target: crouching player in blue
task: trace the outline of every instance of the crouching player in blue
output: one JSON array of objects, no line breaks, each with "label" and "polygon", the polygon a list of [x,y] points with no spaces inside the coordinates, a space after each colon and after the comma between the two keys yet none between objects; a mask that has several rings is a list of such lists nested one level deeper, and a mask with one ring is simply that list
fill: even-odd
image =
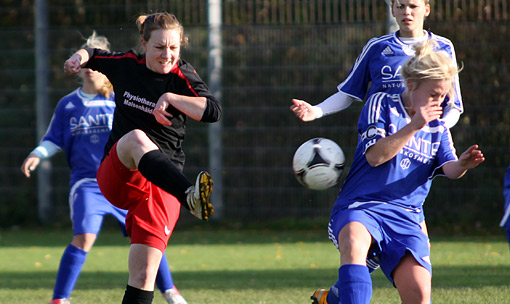
[{"label": "crouching player in blue", "polygon": [[510,166],[509,166],[506,173],[504,180],[504,188],[503,192],[505,203],[505,210],[503,218],[499,225],[504,228],[510,245],[510,219],[509,221],[510,215]]},{"label": "crouching player in blue", "polygon": [[398,290],[402,303],[431,303],[431,273],[430,252],[427,235],[420,229],[422,206],[435,176],[442,175],[452,179],[460,178],[467,170],[475,167],[485,160],[477,145],[472,145],[457,158],[449,130],[440,119],[442,112],[441,104],[447,95],[452,93],[452,84],[458,72],[456,64],[442,52],[434,52],[434,42],[415,47],[416,54],[402,66],[402,75],[406,82],[406,90],[401,94],[377,93],[369,97],[362,111],[358,124],[359,141],[350,171],[332,210],[328,231],[330,238],[340,251],[339,280],[328,290],[317,290],[312,296],[313,303],[354,303],[359,304],[370,303],[372,292],[372,282],[366,263],[367,254],[371,248],[378,252],[382,271]]},{"label": "crouching player in blue", "polygon": [[[27,156],[20,170],[28,177],[37,167],[42,159],[48,158],[64,149],[71,172],[69,201],[73,226],[73,239],[64,252],[61,259],[51,304],[70,303],[70,296],[86,259],[87,254],[92,247],[100,230],[105,215],[112,215],[118,221],[126,237],[125,218],[128,211],[113,207],[101,193],[96,178],[97,171],[103,156],[104,148],[110,134],[115,106],[113,88],[106,76],[93,70],[83,68],[79,74],[83,85],[60,100],[58,104],[46,134],[39,145]],[[163,255],[160,265],[157,278],[157,284],[167,302],[173,304],[187,304],[174,285],[165,255]],[[104,36],[96,36],[95,31],[88,39],[84,46],[109,50],[109,42]]]}]

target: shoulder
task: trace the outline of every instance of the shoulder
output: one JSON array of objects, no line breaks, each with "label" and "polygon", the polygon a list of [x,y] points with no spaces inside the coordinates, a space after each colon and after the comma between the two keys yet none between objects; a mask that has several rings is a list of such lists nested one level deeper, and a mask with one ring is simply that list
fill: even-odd
[{"label": "shoulder", "polygon": [[370,59],[376,57],[378,57],[384,49],[390,45],[391,45],[395,38],[395,37],[394,33],[389,33],[391,34],[388,34],[370,39],[364,47],[359,57],[361,59],[365,58]]},{"label": "shoulder", "polygon": [[388,107],[389,103],[393,102],[393,95],[385,92],[378,92],[371,95],[367,100],[364,106],[364,110],[369,117],[372,117],[377,120],[377,117],[379,117],[383,109]]},{"label": "shoulder", "polygon": [[181,73],[192,74],[196,74],[196,71],[192,64],[183,59],[181,59],[177,62],[176,67],[176,68],[183,72]]},{"label": "shoulder", "polygon": [[395,40],[395,33],[390,33],[382,36],[376,37],[373,38],[369,40],[365,46],[365,50],[366,49],[381,47],[385,46],[389,44]]},{"label": "shoulder", "polygon": [[367,100],[367,105],[368,103],[375,104],[380,104],[384,103],[393,102],[393,99],[399,95],[392,94],[385,92],[379,92],[372,94]]},{"label": "shoulder", "polygon": [[57,105],[56,109],[61,109],[65,108],[68,109],[73,107],[71,105],[75,106],[81,104],[82,100],[79,94],[79,87],[71,92],[60,99]]},{"label": "shoulder", "polygon": [[435,41],[439,44],[439,48],[442,49],[448,49],[452,50],[454,49],[453,44],[451,40],[445,37],[434,34],[430,32],[429,31],[431,39]]},{"label": "shoulder", "polygon": [[193,66],[188,62],[182,59],[180,59],[170,73],[176,75],[180,78],[185,80],[188,81],[200,80],[200,78],[197,72]]}]

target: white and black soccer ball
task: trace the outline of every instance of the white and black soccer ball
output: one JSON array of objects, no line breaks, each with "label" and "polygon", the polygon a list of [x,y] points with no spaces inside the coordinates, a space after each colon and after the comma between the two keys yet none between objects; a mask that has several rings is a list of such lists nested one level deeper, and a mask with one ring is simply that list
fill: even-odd
[{"label": "white and black soccer ball", "polygon": [[293,158],[293,170],[298,181],[307,188],[314,190],[324,190],[330,188],[339,182],[344,169],[345,156],[340,146],[330,139],[324,138],[314,138],[303,143],[296,151]]}]

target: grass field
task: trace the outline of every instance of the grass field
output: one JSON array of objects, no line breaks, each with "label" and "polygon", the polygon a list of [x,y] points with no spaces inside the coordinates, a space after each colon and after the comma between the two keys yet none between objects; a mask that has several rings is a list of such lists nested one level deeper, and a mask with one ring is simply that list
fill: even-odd
[{"label": "grass field", "polygon": [[[166,253],[176,285],[189,303],[226,303],[230,304],[267,303],[309,303],[309,297],[316,288],[327,288],[336,281],[339,258],[337,251],[327,239],[326,230],[312,229],[307,231],[278,229],[274,230],[255,229],[251,230],[215,229],[210,232],[202,224],[201,228],[177,229],[171,239]],[[432,237],[433,287],[433,303],[510,303],[510,256],[507,242],[503,235],[499,237]],[[0,303],[49,303],[60,257],[71,236],[69,229],[55,230],[21,230],[15,231],[0,230]],[[73,304],[121,303],[127,277],[128,240],[121,237],[117,231],[109,229],[101,233],[95,247],[91,250],[72,296]],[[373,276],[373,303],[400,303],[397,292],[378,269]],[[156,293],[154,303],[164,303],[160,295]]]}]

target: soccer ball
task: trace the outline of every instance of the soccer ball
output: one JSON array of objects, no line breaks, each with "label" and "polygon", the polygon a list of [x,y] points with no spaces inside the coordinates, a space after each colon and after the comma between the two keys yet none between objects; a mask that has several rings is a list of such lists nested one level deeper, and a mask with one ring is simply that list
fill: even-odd
[{"label": "soccer ball", "polygon": [[306,187],[313,190],[324,190],[336,185],[339,181],[344,168],[345,157],[341,148],[332,140],[324,138],[314,138],[303,143],[296,151],[293,158],[293,170],[296,177],[299,182]]}]

